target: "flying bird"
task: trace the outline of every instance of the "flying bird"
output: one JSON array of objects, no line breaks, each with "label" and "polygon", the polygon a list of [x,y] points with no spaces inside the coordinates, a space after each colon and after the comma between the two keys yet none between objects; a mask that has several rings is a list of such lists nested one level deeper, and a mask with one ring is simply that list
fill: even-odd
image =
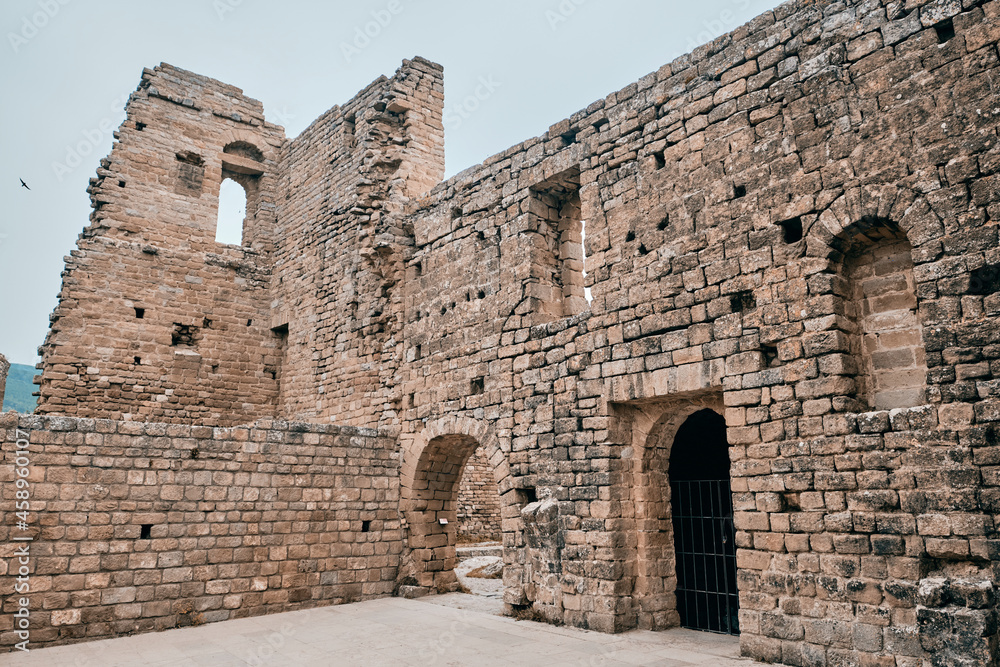
[{"label": "flying bird", "polygon": [[19,179],[20,181],[21,186],[25,188],[26,189],[30,190],[30,189],[23,180],[24,179]]}]

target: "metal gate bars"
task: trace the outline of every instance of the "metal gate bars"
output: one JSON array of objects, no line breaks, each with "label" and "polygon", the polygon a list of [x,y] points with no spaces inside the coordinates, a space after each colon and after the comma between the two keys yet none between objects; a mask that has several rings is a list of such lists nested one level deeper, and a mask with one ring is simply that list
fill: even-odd
[{"label": "metal gate bars", "polygon": [[671,481],[676,567],[678,582],[676,592],[677,604],[682,626],[693,629],[734,635],[739,634],[736,553],[730,480]]}]

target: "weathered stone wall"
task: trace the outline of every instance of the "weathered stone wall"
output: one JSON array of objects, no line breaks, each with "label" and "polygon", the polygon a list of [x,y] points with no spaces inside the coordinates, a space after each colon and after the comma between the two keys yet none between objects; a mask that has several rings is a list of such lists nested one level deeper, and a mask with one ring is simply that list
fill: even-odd
[{"label": "weathered stone wall", "polygon": [[288,326],[280,404],[281,414],[307,419],[328,419],[359,426],[398,423],[393,379],[403,347],[397,336],[402,269],[401,249],[413,243],[397,218],[407,198],[418,196],[440,181],[444,168],[442,113],[443,87],[441,67],[420,58],[405,62],[391,79],[380,78],[343,107],[330,110],[286,146],[281,170],[285,195],[279,202],[279,246],[275,254],[275,273],[281,277],[274,291],[275,323]]},{"label": "weathered stone wall", "polygon": [[[275,414],[281,341],[270,331],[270,258],[275,220],[276,168],[284,137],[282,129],[265,121],[260,103],[243,95],[240,89],[165,64],[144,72],[138,89],[129,97],[126,120],[115,134],[116,142],[88,188],[94,208],[90,222],[67,261],[59,300],[42,352],[43,365],[38,413],[232,426]],[[219,188],[225,177],[253,180],[255,192],[249,203],[242,247],[215,242]]]},{"label": "weathered stone wall", "polygon": [[[605,631],[677,625],[668,463],[674,435],[687,415],[706,407],[724,414],[730,446],[742,649],[753,658],[790,664],[942,665],[996,662],[997,457],[1000,255],[995,221],[1000,220],[999,0],[797,1],[786,3],[520,143],[422,194],[440,172],[440,68],[418,58],[361,93],[358,106],[333,110],[281,151],[277,241],[268,294],[269,328],[252,344],[282,351],[270,402],[277,415],[391,427],[399,433],[405,581],[443,590],[453,587],[459,472],[478,447],[485,447],[500,490],[507,605],[532,608],[553,621]],[[75,414],[91,395],[108,400],[91,347],[76,346],[57,364],[58,337],[80,337],[91,319],[73,319],[75,281],[67,281],[46,356],[48,411]],[[98,370],[98,382],[77,386],[72,361]],[[176,417],[207,424],[201,410],[177,408]],[[95,319],[104,295],[86,291]],[[122,327],[107,307],[101,327]],[[69,382],[68,396],[55,396],[58,382]]]},{"label": "weathered stone wall", "polygon": [[[516,556],[523,596],[553,620],[604,630],[675,625],[671,552],[635,537],[670,519],[661,502],[666,481],[651,450],[670,446],[670,422],[696,405],[717,404],[729,426],[740,575],[742,643],[746,655],[791,664],[914,664],[932,651],[942,627],[926,623],[916,591],[925,578],[968,579],[992,591],[995,532],[988,458],[975,443],[992,433],[992,353],[996,329],[998,170],[996,87],[1000,10],[997,2],[787,3],[551,127],[548,133],[497,155],[436,188],[413,215],[416,245],[406,286],[404,397],[404,432],[443,414],[487,420],[506,454],[516,486],[558,503],[527,506],[528,547]],[[594,297],[586,312],[569,317],[568,292],[553,276],[572,270],[555,241],[572,244],[573,188],[577,183],[587,242],[586,279]],[[992,592],[981,603],[943,602],[967,651],[981,655],[991,647]],[[963,613],[981,614],[983,633],[956,624]]]},{"label": "weathered stone wall", "polygon": [[[13,517],[15,452],[29,458],[30,548],[31,649],[53,642],[98,638],[384,596],[393,593],[403,544],[399,513],[398,458],[395,441],[369,430],[278,421],[232,428],[13,415],[0,421],[2,503],[0,537],[4,546],[0,586],[5,592],[0,625],[0,645],[8,648],[20,640],[12,631],[17,596],[10,596],[17,568],[9,568],[18,533]],[[31,441],[27,453],[14,447],[17,438]]]},{"label": "weathered stone wall", "polygon": [[460,540],[472,541],[499,540],[501,533],[501,502],[493,470],[483,448],[479,447],[467,461],[458,485],[458,520],[457,533]]}]

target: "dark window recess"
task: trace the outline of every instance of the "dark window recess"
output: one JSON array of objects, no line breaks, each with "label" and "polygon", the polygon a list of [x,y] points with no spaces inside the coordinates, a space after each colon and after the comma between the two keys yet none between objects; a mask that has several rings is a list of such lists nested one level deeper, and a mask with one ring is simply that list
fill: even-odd
[{"label": "dark window recess", "polygon": [[472,379],[471,384],[471,393],[474,395],[481,395],[484,391],[484,378],[482,377]]},{"label": "dark window recess", "polygon": [[764,362],[768,367],[772,367],[779,362],[777,348],[772,346],[761,345],[761,351],[764,357]]},{"label": "dark window recess", "polygon": [[140,365],[141,363],[141,357],[137,356],[134,356],[133,360],[135,365]]},{"label": "dark window recess", "polygon": [[644,244],[640,244],[638,251],[640,255],[644,255],[648,254],[648,250]]},{"label": "dark window recess", "polygon": [[181,346],[192,347],[196,345],[197,339],[198,328],[194,326],[186,325],[175,323],[172,335],[172,346]]},{"label": "dark window recess", "polygon": [[794,218],[776,223],[783,231],[783,237],[785,242],[790,244],[800,241],[803,237],[803,227],[801,217],[794,217]]},{"label": "dark window recess", "polygon": [[801,511],[800,497],[800,493],[786,492],[782,494],[782,496],[784,503],[784,511]]},{"label": "dark window recess", "polygon": [[662,169],[666,166],[665,157],[665,153],[661,151],[653,154],[655,165],[657,170]]},{"label": "dark window recess", "polygon": [[252,319],[248,319],[247,322],[246,326],[249,327],[252,325]]},{"label": "dark window recess", "polygon": [[418,344],[415,348],[415,350],[414,359],[417,360],[421,359],[422,355],[422,346]]},{"label": "dark window recess", "polygon": [[143,319],[145,314],[145,309],[140,307],[135,307],[134,310],[136,319]]},{"label": "dark window recess", "polygon": [[152,524],[142,524],[140,528],[140,534],[139,539],[151,539],[151,534]]},{"label": "dark window recess", "polygon": [[203,327],[206,328],[211,328],[211,326],[213,322],[211,319],[207,318],[203,318]]},{"label": "dark window recess", "polygon": [[465,301],[467,302],[471,302],[472,298],[471,293],[466,293],[465,296]]},{"label": "dark window recess", "polygon": [[939,43],[945,43],[955,37],[955,30],[953,20],[950,18],[936,24],[933,26],[938,38]]},{"label": "dark window recess", "polygon": [[741,291],[730,296],[730,300],[731,310],[734,312],[745,312],[756,307],[756,301],[753,292],[749,291]]},{"label": "dark window recess", "polygon": [[216,373],[218,370],[218,364],[212,364],[211,367],[211,371],[212,373]]},{"label": "dark window recess", "polygon": [[277,372],[275,368],[266,367],[264,370],[265,375],[271,379],[276,381]]},{"label": "dark window recess", "polygon": [[446,314],[447,310],[447,306],[445,305],[443,305],[440,310],[440,312],[442,315]]},{"label": "dark window recess", "polygon": [[418,262],[414,265],[416,276],[419,277],[423,274],[423,267],[422,262]]},{"label": "dark window recess", "polygon": [[126,181],[122,180],[119,180],[118,184],[120,188],[125,188],[126,184]]},{"label": "dark window recess", "polygon": [[635,240],[635,236],[634,232],[630,231],[626,234],[625,242],[631,242]]},{"label": "dark window recess", "polygon": [[289,332],[289,325],[286,323],[272,328],[271,330],[277,337],[287,336]]},{"label": "dark window recess", "polygon": [[1000,291],[1000,265],[986,265],[972,271],[970,275],[970,282],[968,294],[973,295],[989,295]]},{"label": "dark window recess", "polygon": [[666,230],[669,225],[669,215],[665,215],[662,220],[658,223],[657,228],[661,231]]},{"label": "dark window recess", "polygon": [[370,532],[371,521],[367,520],[362,520],[361,532],[365,533]]},{"label": "dark window recess", "polygon": [[484,299],[486,295],[485,291],[483,290],[479,290],[477,294],[477,298],[480,299]]},{"label": "dark window recess", "polygon": [[577,132],[572,130],[567,132],[560,135],[561,138],[566,146],[576,143],[577,139]]},{"label": "dark window recess", "polygon": [[518,504],[524,506],[537,501],[537,495],[535,487],[526,487],[515,489],[516,496],[515,497]]},{"label": "dark window recess", "polygon": [[139,122],[135,122],[135,127],[137,131],[142,131],[145,129],[146,125],[145,123]]},{"label": "dark window recess", "polygon": [[462,217],[462,211],[461,207],[453,207],[450,212],[451,217],[453,220]]},{"label": "dark window recess", "polygon": [[747,190],[745,185],[734,185],[734,198],[742,198],[747,194]]},{"label": "dark window recess", "polygon": [[345,143],[352,148],[356,142],[355,136],[356,126],[356,115],[352,114],[345,119],[344,123]]}]

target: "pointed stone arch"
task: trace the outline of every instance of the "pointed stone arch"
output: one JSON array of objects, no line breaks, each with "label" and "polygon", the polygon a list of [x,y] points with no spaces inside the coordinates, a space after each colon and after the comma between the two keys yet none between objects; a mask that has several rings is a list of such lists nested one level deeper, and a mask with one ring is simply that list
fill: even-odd
[{"label": "pointed stone arch", "polygon": [[457,590],[458,582],[454,570],[456,562],[456,529],[458,486],[465,464],[480,446],[491,468],[501,498],[505,593],[505,601],[518,603],[524,595],[517,588],[521,578],[516,570],[515,548],[521,528],[520,511],[507,458],[491,428],[484,422],[463,417],[445,417],[427,423],[419,433],[401,435],[402,455],[400,483],[401,501],[408,551],[405,577],[412,576],[418,586],[439,591]]}]

